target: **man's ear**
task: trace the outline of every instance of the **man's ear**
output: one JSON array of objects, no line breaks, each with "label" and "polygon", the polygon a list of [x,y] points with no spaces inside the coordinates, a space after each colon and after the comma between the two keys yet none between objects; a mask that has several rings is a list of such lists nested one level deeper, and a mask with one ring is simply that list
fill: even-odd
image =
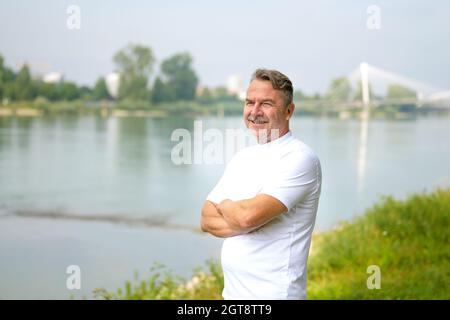
[{"label": "man's ear", "polygon": [[292,116],[295,109],[295,105],[293,102],[291,103],[287,106],[287,111],[286,109],[287,113],[286,118],[288,121]]}]

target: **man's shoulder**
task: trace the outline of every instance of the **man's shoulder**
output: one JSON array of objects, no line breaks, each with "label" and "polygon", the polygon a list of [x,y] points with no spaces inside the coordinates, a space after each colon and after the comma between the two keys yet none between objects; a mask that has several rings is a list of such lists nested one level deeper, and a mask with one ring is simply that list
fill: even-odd
[{"label": "man's shoulder", "polygon": [[234,163],[244,162],[248,159],[252,159],[256,156],[261,156],[261,150],[273,150],[268,154],[270,154],[280,160],[288,160],[296,162],[307,162],[320,163],[318,156],[314,150],[308,145],[296,137],[292,136],[291,138],[280,145],[276,146],[272,149],[271,147],[268,149],[261,149],[261,146],[257,145],[253,145],[245,147],[237,151],[233,156],[229,162],[229,164]]},{"label": "man's shoulder", "polygon": [[299,139],[294,137],[284,146],[282,156],[285,157],[295,158],[299,160],[305,161],[320,162],[318,156],[314,150],[308,145]]},{"label": "man's shoulder", "polygon": [[253,156],[257,150],[258,146],[256,145],[251,145],[242,148],[237,151],[236,152],[232,157],[230,162],[245,158],[251,156]]}]

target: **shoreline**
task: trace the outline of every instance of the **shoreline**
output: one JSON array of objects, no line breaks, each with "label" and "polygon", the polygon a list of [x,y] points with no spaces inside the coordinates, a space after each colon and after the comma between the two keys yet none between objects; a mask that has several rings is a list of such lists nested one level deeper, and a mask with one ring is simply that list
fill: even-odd
[{"label": "shoreline", "polygon": [[[157,109],[153,110],[138,110],[110,109],[107,110],[103,109],[95,111],[90,110],[80,111],[69,111],[47,112],[43,109],[29,108],[10,108],[0,107],[0,119],[10,117],[27,118],[53,116],[61,116],[72,115],[77,116],[96,115],[105,118],[111,117],[116,118],[166,118],[179,116],[188,117],[209,116],[225,118],[231,116],[239,116],[241,113],[234,112],[226,114],[221,114],[217,115],[213,112],[209,111],[197,112],[174,113],[166,110]],[[433,117],[450,117],[450,110],[448,111],[435,111],[416,113],[401,112],[393,113],[375,113],[370,117],[373,119],[400,120],[414,120],[418,118]],[[295,115],[296,117],[301,116],[305,116],[319,118],[332,118],[342,120],[359,120],[364,117],[358,113],[351,113],[347,111],[343,111],[338,113],[326,113],[302,112],[300,109]]]},{"label": "shoreline", "polygon": [[[224,117],[242,114],[243,101],[229,101],[209,103],[202,103],[195,101],[177,101],[170,103],[152,104],[146,101],[90,101],[80,100],[62,101],[17,101],[6,104],[0,105],[0,117],[36,117],[52,115],[84,115],[91,114],[106,117],[140,117],[159,118],[175,116],[185,116],[190,117],[205,116]],[[359,101],[340,103],[324,100],[302,100],[294,102],[297,106],[294,116],[307,116],[336,118],[344,120],[349,119],[358,119],[366,117],[366,112]],[[370,118],[377,118],[407,120],[429,115],[444,116],[450,116],[450,107],[443,104],[439,105],[392,104],[388,101],[374,101],[370,107]]]}]

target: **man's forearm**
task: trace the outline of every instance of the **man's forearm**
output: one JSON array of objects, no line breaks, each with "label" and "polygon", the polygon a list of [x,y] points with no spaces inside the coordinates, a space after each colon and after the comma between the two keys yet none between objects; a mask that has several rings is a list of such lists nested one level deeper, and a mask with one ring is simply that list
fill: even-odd
[{"label": "man's forearm", "polygon": [[217,206],[218,211],[223,217],[228,224],[234,228],[242,230],[247,233],[256,229],[261,225],[255,225],[253,221],[251,221],[251,214],[249,214],[250,207],[249,200],[245,200],[234,201],[226,199],[219,204]]},{"label": "man's forearm", "polygon": [[234,236],[238,235],[242,233],[240,231],[230,227],[228,223],[224,220],[222,216],[218,217],[209,217],[206,225],[207,227],[201,229],[205,232],[207,232],[217,237],[225,238]]},{"label": "man's forearm", "polygon": [[219,212],[215,204],[209,201],[206,201],[202,211],[201,225],[202,231],[207,232],[215,236],[224,238],[238,235],[243,233],[243,231],[233,227],[229,224]]},{"label": "man's forearm", "polygon": [[287,208],[278,200],[270,196],[262,194],[259,194],[253,198],[234,201],[228,199],[224,200],[219,204],[217,205],[217,209],[231,227],[249,232],[259,228],[280,214],[287,211]]}]

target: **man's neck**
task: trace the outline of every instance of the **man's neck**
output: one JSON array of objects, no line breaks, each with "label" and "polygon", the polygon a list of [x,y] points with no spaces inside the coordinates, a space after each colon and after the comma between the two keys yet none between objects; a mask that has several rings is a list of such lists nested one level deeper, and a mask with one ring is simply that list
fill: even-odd
[{"label": "man's neck", "polygon": [[281,132],[277,129],[270,130],[270,133],[266,133],[261,135],[257,134],[256,139],[257,137],[257,143],[260,144],[264,144],[275,141],[276,140],[281,138],[287,134],[290,131],[288,127],[287,129],[282,130]]}]

